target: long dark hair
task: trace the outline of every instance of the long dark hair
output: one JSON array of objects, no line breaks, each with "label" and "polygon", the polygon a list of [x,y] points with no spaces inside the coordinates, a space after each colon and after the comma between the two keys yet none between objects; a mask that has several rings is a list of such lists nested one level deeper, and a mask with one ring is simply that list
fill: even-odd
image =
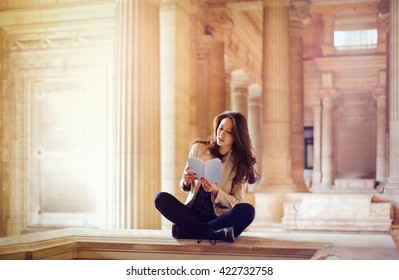
[{"label": "long dark hair", "polygon": [[231,132],[234,140],[231,153],[232,159],[236,174],[233,180],[234,184],[241,182],[243,183],[247,181],[251,184],[255,183],[260,178],[254,167],[256,163],[256,159],[252,151],[252,146],[248,129],[247,121],[244,115],[240,112],[226,111],[214,117],[213,124],[213,133],[211,141],[202,141],[198,140],[193,142],[207,144],[209,152],[212,156],[223,160],[224,155],[220,154],[216,139],[217,135],[217,130],[222,120],[226,118],[230,118],[233,124]]}]

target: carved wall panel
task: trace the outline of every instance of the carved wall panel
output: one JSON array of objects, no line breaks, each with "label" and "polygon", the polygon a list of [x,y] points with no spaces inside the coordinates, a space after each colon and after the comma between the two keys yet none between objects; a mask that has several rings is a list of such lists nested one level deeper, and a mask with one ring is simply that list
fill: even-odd
[{"label": "carved wall panel", "polygon": [[29,118],[28,132],[29,144],[29,186],[30,216],[29,225],[72,225],[97,226],[105,223],[105,217],[100,214],[106,206],[107,168],[107,153],[106,108],[107,104],[106,95],[106,71],[86,68],[84,72],[75,71],[66,77],[65,72],[59,77],[41,78],[30,82],[29,89],[27,93]]},{"label": "carved wall panel", "polygon": [[368,92],[359,92],[357,93],[344,93],[338,103],[337,101],[335,129],[336,160],[335,164],[336,168],[336,178],[354,178],[371,179],[375,178],[376,166],[376,115],[377,113],[375,103]]},{"label": "carved wall panel", "polygon": [[1,191],[8,194],[1,199],[8,203],[9,207],[1,209],[6,212],[6,235],[19,234],[31,226],[52,227],[79,226],[106,227],[107,223],[107,196],[112,178],[112,163],[113,96],[113,34],[112,23],[105,29],[92,28],[96,25],[91,23],[90,28],[71,30],[71,26],[65,24],[65,31],[60,30],[60,26],[48,26],[48,31],[26,27],[13,29],[9,28],[3,33],[4,45],[2,106],[7,108],[1,116],[2,123],[8,123],[2,129],[2,166],[8,166],[5,175],[1,177]]}]

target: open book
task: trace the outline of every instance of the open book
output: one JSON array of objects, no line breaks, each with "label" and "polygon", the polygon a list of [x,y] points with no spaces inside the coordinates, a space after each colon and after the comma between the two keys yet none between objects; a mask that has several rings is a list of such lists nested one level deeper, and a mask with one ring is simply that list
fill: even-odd
[{"label": "open book", "polygon": [[196,157],[189,157],[187,162],[189,170],[195,173],[196,173],[197,179],[199,179],[203,177],[207,178],[210,182],[217,183],[221,183],[222,179],[222,163],[220,159],[218,158],[214,158],[205,162],[205,163],[200,159]]}]

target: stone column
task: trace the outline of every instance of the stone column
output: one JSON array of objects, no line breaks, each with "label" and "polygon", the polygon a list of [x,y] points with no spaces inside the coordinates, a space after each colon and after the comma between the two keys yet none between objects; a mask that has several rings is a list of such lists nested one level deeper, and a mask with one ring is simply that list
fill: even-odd
[{"label": "stone column", "polygon": [[261,190],[269,192],[291,192],[296,190],[293,182],[291,168],[292,168],[291,147],[291,71],[290,39],[289,26],[289,1],[283,0],[264,0],[263,27],[263,90],[263,117],[264,127],[262,159],[262,175]]},{"label": "stone column", "polygon": [[388,180],[384,192],[389,193],[399,194],[399,116],[399,2],[391,0],[390,3],[390,14],[389,37],[389,98],[389,169]]},{"label": "stone column", "polygon": [[251,84],[248,88],[249,95],[248,96],[248,121],[249,131],[253,148],[257,161],[257,168],[260,172],[261,168],[262,140],[262,127],[261,123],[262,119],[262,87],[258,84]]},{"label": "stone column", "polygon": [[225,88],[224,57],[224,43],[219,40],[213,40],[212,45],[210,56],[209,67],[207,72],[209,76],[209,82],[207,94],[209,96],[207,105],[208,127],[208,131],[212,125],[214,117],[219,114],[225,110]]},{"label": "stone column", "polygon": [[377,109],[377,114],[376,118],[377,122],[376,134],[376,181],[380,183],[384,183],[387,177],[386,174],[386,134],[386,104],[385,87],[381,87],[376,89],[373,95],[376,101]]},{"label": "stone column", "polygon": [[153,198],[159,190],[160,182],[160,127],[159,102],[160,80],[159,51],[159,1],[154,0],[132,1],[117,1],[116,18],[118,32],[116,36],[116,86],[118,113],[117,118],[119,131],[116,139],[119,159],[117,159],[118,171],[117,177],[119,178],[115,193],[115,218],[117,222],[113,226],[119,228],[137,228],[142,229],[159,228],[160,224],[158,214],[153,206]]},{"label": "stone column", "polygon": [[[7,141],[5,136],[7,133],[5,132],[15,126],[9,121],[11,114],[12,109],[10,105],[11,94],[4,90],[2,85],[0,92],[0,139],[0,186],[0,237],[6,236],[7,228],[7,220],[10,214],[9,211],[9,192],[10,183],[9,160],[10,160],[9,156],[4,156],[7,154],[3,151],[8,148],[10,141]],[[7,70],[8,60],[5,53],[6,48],[2,47],[0,49],[0,59],[2,62],[0,65],[0,77],[3,77]],[[4,41],[6,37],[2,28],[1,27],[0,36],[0,40]],[[16,231],[12,234],[17,234],[20,232]]]},{"label": "stone column", "polygon": [[324,56],[333,55],[335,54],[334,39],[334,16],[327,13],[323,15],[323,21],[324,27],[323,34],[322,53]]},{"label": "stone column", "polygon": [[195,99],[198,109],[197,115],[198,133],[197,138],[207,139],[209,135],[213,133],[212,129],[211,129],[214,117],[225,110],[225,84],[224,61],[224,46],[222,42],[214,40],[214,38],[210,35],[204,35],[198,38],[199,45],[197,51],[197,93]]},{"label": "stone column", "polygon": [[242,113],[246,116],[248,115],[248,94],[249,78],[246,72],[240,69],[241,70],[234,70],[231,75],[231,88],[230,92],[231,96],[231,110],[238,111]]},{"label": "stone column", "polygon": [[290,10],[290,23],[291,45],[291,61],[292,65],[291,90],[291,111],[292,115],[291,128],[291,137],[292,171],[292,175],[294,183],[298,192],[306,192],[307,190],[304,181],[304,102],[303,79],[303,52],[302,31],[304,22],[309,21],[308,5],[307,1],[300,0],[300,1],[292,1],[293,6]]},{"label": "stone column", "polygon": [[232,30],[234,26],[234,22],[230,17],[226,8],[221,5],[217,5],[211,8],[205,10],[206,17],[205,34],[209,34],[212,38],[212,46],[209,59],[209,67],[207,73],[209,77],[209,89],[207,93],[209,97],[209,101],[207,104],[207,111],[208,127],[212,124],[214,117],[228,108],[226,104],[230,103],[226,100],[225,59],[225,53],[224,46],[225,42],[230,42]]},{"label": "stone column", "polygon": [[208,117],[207,111],[207,107],[209,102],[210,95],[208,94],[209,86],[209,79],[211,78],[209,74],[210,64],[210,56],[212,49],[212,36],[208,35],[205,35],[198,38],[197,55],[197,86],[196,93],[192,101],[197,105],[196,116],[197,136],[201,139],[207,139],[211,132],[210,127],[211,123]]},{"label": "stone column", "polygon": [[312,184],[312,191],[317,191],[318,187],[320,186],[321,180],[321,105],[317,105],[313,107],[314,128],[313,129],[314,138],[313,141],[313,163]]},{"label": "stone column", "polygon": [[[174,0],[161,0],[160,10],[161,70],[161,87],[160,91],[161,113],[161,190],[174,194],[180,201],[184,201],[187,195],[179,190],[179,182],[187,160],[190,144],[197,136],[194,130],[193,119],[197,115],[192,113],[192,110],[196,110],[197,101],[196,88],[193,80],[195,69],[197,69],[196,60],[196,36],[195,29],[197,8],[195,2]],[[162,223],[163,228],[170,228],[171,223],[163,218]]]},{"label": "stone column", "polygon": [[334,103],[333,99],[329,94],[322,99],[322,126],[321,133],[321,183],[323,187],[331,187],[334,183],[334,177],[333,144],[333,107]]},{"label": "stone column", "polygon": [[225,75],[225,109],[231,109],[231,89],[232,73],[234,69],[234,66],[230,58],[226,53],[224,57],[225,71],[224,69]]}]

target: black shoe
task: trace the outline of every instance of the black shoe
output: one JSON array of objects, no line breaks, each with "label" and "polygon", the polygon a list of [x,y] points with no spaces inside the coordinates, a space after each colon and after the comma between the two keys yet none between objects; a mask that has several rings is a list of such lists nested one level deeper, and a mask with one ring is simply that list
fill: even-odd
[{"label": "black shoe", "polygon": [[172,237],[176,239],[196,239],[200,238],[198,234],[197,235],[189,232],[183,228],[175,224],[173,224],[172,227]]},{"label": "black shoe", "polygon": [[202,238],[197,241],[198,243],[202,242],[202,239],[208,239],[209,241],[212,245],[216,244],[216,240],[220,240],[233,243],[235,239],[234,232],[234,228],[232,227],[226,227],[228,228],[223,228],[218,230],[206,229],[204,229],[202,234]]}]

